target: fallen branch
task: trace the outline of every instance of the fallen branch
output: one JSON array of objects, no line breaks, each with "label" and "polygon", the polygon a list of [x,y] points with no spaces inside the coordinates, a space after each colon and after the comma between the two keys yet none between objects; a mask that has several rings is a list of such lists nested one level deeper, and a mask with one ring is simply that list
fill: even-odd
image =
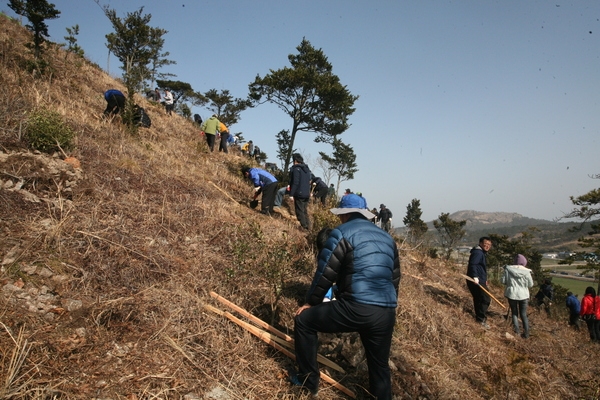
[{"label": "fallen branch", "polygon": [[[218,314],[226,316],[229,319],[245,329],[265,342],[295,361],[296,358],[294,353],[281,345],[280,342],[276,341],[274,336],[263,330],[257,327],[245,322],[234,316],[231,313],[222,311],[209,305],[204,305],[205,308]],[[320,371],[320,376],[323,380],[352,398],[356,398],[355,393],[337,381]]]},{"label": "fallen branch", "polygon": [[476,284],[486,293],[494,300],[503,308],[506,309],[507,307],[496,298],[487,290],[472,278],[466,275],[462,274],[459,274],[463,277],[469,281],[470,281]]},{"label": "fallen branch", "polygon": [[[260,327],[282,339],[289,344],[289,348],[293,348],[294,342],[293,338],[275,328],[266,322],[253,315],[247,311],[212,291],[211,290],[210,295],[217,300],[250,320]],[[321,355],[318,353],[317,358],[320,363],[329,367],[341,373],[345,373],[345,371],[342,367]]]}]

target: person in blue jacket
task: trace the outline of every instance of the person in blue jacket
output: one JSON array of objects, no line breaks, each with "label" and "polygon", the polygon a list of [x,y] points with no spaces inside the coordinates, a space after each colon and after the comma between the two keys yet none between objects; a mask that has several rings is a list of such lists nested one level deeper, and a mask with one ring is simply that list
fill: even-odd
[{"label": "person in blue jacket", "polygon": [[[361,208],[363,202],[356,194],[349,194],[343,197],[338,208],[331,209],[332,213],[339,216],[341,224],[332,230],[318,256],[318,265],[304,304],[295,312],[295,350],[298,373],[290,376],[291,383],[309,390],[314,395],[318,394],[319,372],[317,362],[318,332],[358,332],[365,350],[368,368],[370,395],[381,400],[392,400],[390,367],[388,363],[395,321],[399,283],[401,276],[399,255],[396,243],[390,235],[369,222],[374,217],[368,210]],[[337,288],[335,301],[323,302],[324,297],[335,281]]]},{"label": "person in blue jacket", "polygon": [[492,240],[488,237],[481,237],[479,240],[479,245],[471,249],[470,255],[468,263],[467,274],[474,282],[467,280],[467,286],[473,298],[474,309],[476,320],[486,329],[490,328],[486,321],[487,319],[487,313],[491,300],[490,296],[486,293],[487,287],[487,274],[486,255],[492,246]]},{"label": "person in blue jacket", "polygon": [[568,291],[566,301],[566,306],[569,310],[569,325],[574,326],[576,330],[580,330],[580,321],[579,317],[580,311],[580,302],[576,296],[572,292]]},{"label": "person in blue jacket", "polygon": [[247,178],[251,180],[255,188],[254,199],[256,199],[262,192],[261,213],[268,215],[272,215],[274,211],[273,210],[277,188],[277,179],[271,174],[265,170],[258,168],[251,168],[246,166],[242,168],[242,174]]},{"label": "person in blue jacket", "polygon": [[104,112],[104,116],[113,116],[118,114],[125,109],[125,103],[126,99],[122,92],[116,89],[108,89],[104,94],[105,99],[107,102],[107,106]]}]

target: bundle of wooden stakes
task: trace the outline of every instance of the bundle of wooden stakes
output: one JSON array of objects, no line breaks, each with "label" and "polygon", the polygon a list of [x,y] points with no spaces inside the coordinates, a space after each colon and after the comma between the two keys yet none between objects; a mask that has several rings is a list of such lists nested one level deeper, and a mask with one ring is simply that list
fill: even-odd
[{"label": "bundle of wooden stakes", "polygon": [[[252,324],[241,319],[228,312],[206,304],[203,306],[208,310],[220,315],[224,316],[257,337],[292,359],[295,360],[294,347],[294,342],[292,338],[279,330],[214,292],[211,290],[210,295],[224,305],[238,313],[252,322]],[[356,398],[355,393],[328,375],[323,372],[320,372],[321,379],[352,398]],[[344,373],[346,372],[339,365],[319,354],[317,356],[318,362],[334,370]]]}]

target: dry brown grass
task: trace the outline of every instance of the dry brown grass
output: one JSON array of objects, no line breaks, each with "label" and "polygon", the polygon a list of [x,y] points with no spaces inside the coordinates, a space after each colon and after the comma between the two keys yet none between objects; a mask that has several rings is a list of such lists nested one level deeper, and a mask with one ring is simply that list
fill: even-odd
[{"label": "dry brown grass", "polygon": [[[234,155],[210,154],[191,123],[177,116],[167,118],[162,108],[138,98],[152,118],[152,128],[132,138],[118,122],[103,122],[99,117],[105,105],[102,94],[109,87],[124,88],[93,65],[51,48],[46,54],[52,70],[42,77],[24,71],[23,66],[30,57],[23,46],[29,35],[19,26],[0,17],[0,83],[4,93],[0,101],[0,146],[5,152],[23,150],[23,124],[30,110],[43,106],[58,111],[77,133],[76,145],[70,153],[81,161],[84,176],[70,194],[61,191],[42,171],[43,164],[0,165],[0,180],[27,177],[28,190],[43,200],[38,203],[24,201],[22,193],[0,189],[0,283],[4,286],[22,281],[29,294],[46,287],[55,298],[55,308],[44,313],[24,307],[18,292],[0,292],[0,396],[15,399],[176,399],[180,398],[277,399],[307,398],[287,385],[286,371],[292,362],[228,320],[205,310],[203,304],[216,304],[209,295],[211,289],[293,336],[293,314],[311,279],[314,256],[311,243],[318,228],[335,221],[330,214],[311,208],[316,224],[307,238],[296,222],[283,218],[265,218],[246,206],[251,190],[238,173],[244,160]],[[597,347],[589,343],[586,333],[569,330],[565,322],[531,311],[532,337],[526,341],[505,336],[510,330],[499,307],[492,304],[491,330],[483,331],[472,319],[470,297],[457,269],[410,250],[405,250],[398,317],[392,352],[394,394],[403,399],[596,399],[600,388]],[[330,373],[356,392],[359,399],[368,398],[363,388],[368,386],[364,362],[353,367],[338,350],[327,355],[342,365],[349,374]],[[320,398],[340,399],[346,396],[322,384]],[[26,272],[31,266],[50,269],[52,277]],[[81,308],[68,308],[74,300],[81,300]],[[493,288],[495,296],[502,298],[501,288]],[[344,335],[350,343],[356,336]]]}]

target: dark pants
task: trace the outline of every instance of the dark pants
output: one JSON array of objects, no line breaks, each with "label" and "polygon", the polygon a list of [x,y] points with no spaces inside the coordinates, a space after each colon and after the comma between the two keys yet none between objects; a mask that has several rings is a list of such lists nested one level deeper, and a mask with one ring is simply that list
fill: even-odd
[{"label": "dark pants", "polygon": [[211,152],[215,151],[214,150],[215,140],[215,134],[211,134],[205,133],[207,144]]},{"label": "dark pants", "polygon": [[474,309],[477,322],[485,322],[487,317],[486,316],[487,311],[489,307],[491,300],[488,294],[484,292],[481,288],[487,289],[485,283],[480,283],[480,285],[467,280],[467,285],[470,292],[473,298]]},{"label": "dark pants", "polygon": [[309,230],[309,221],[307,209],[309,199],[303,199],[295,197],[294,198],[295,210],[296,216],[302,227]]},{"label": "dark pants", "polygon": [[224,153],[228,153],[228,145],[227,140],[228,142],[229,133],[225,132],[220,134],[220,138],[219,151],[223,151]]},{"label": "dark pants", "polygon": [[591,341],[594,342],[599,342],[600,340],[600,321],[596,320],[588,320],[584,321],[586,322]]},{"label": "dark pants", "polygon": [[331,333],[338,332],[358,332],[365,350],[369,374],[370,394],[374,396],[379,400],[392,400],[391,385],[391,375],[388,363],[392,337],[395,321],[395,308],[390,308],[361,304],[343,299],[339,299],[308,308],[295,318],[295,347],[296,359],[299,369],[299,378],[310,391],[317,391],[319,383],[319,370],[317,362],[318,336],[317,332]]},{"label": "dark pants", "polygon": [[325,206],[326,204],[326,200],[328,193],[328,188],[326,187],[324,187],[317,190],[316,191],[314,195],[314,198],[321,201],[322,205]]},{"label": "dark pants", "polygon": [[262,197],[261,212],[267,214],[271,214],[274,212],[273,210],[277,189],[277,182],[273,182],[265,186],[262,190]]},{"label": "dark pants", "polygon": [[104,112],[104,115],[116,115],[123,111],[125,107],[125,102],[126,100],[124,96],[112,94],[107,100],[107,106]]},{"label": "dark pants", "polygon": [[580,321],[579,314],[577,313],[570,313],[569,320],[569,325],[571,325],[575,327],[575,329],[579,330],[580,328]]}]

